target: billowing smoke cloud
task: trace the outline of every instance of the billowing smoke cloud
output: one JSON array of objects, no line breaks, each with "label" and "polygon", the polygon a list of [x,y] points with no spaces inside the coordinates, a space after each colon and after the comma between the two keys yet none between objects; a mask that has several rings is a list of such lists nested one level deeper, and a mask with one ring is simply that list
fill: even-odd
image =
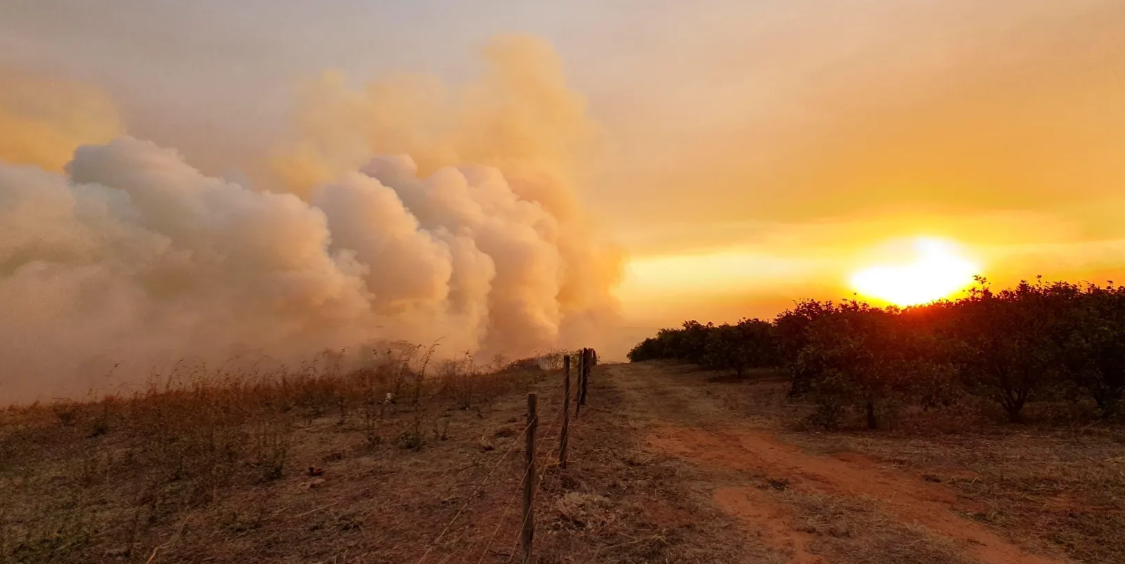
[{"label": "billowing smoke cloud", "polygon": [[174,150],[129,137],[79,147],[61,173],[48,161],[4,158],[0,171],[0,398],[10,401],[84,392],[113,367],[118,378],[137,378],[153,366],[186,357],[218,362],[248,352],[293,361],[327,348],[348,348],[388,338],[427,344],[438,340],[444,353],[528,354],[548,347],[590,342],[616,314],[610,291],[620,276],[620,259],[583,214],[571,191],[580,146],[592,131],[580,99],[568,91],[550,49],[525,39],[490,45],[485,79],[444,102],[420,106],[410,91],[377,82],[362,93],[349,92],[336,82],[317,83],[349,102],[332,97],[303,99],[298,140],[277,154],[275,179],[250,185],[204,175]]},{"label": "billowing smoke cloud", "polygon": [[[453,87],[432,76],[398,75],[380,78],[357,90],[349,89],[343,76],[332,72],[302,86],[297,121],[298,139],[275,154],[274,163],[278,178],[294,193],[307,194],[310,187],[362,167],[376,155],[410,155],[421,176],[429,176],[444,167],[474,165],[494,168],[492,181],[480,176],[482,183],[503,183],[518,201],[536,204],[549,218],[534,228],[559,255],[535,253],[530,246],[512,247],[492,245],[485,252],[508,266],[499,269],[493,290],[509,297],[491,302],[494,313],[513,313],[492,320],[498,330],[491,332],[487,344],[494,349],[526,349],[521,340],[541,341],[548,334],[538,330],[525,333],[533,325],[509,324],[509,319],[538,320],[534,327],[554,326],[565,344],[588,343],[597,339],[598,330],[613,322],[616,305],[609,291],[620,282],[622,256],[617,246],[609,244],[577,203],[574,188],[598,149],[600,128],[588,117],[584,100],[567,86],[560,61],[548,43],[530,36],[498,36],[483,48],[485,68],[478,82]],[[425,203],[411,194],[402,197],[426,230],[453,224],[480,232],[480,224],[467,209],[468,200],[453,206],[441,202],[440,207],[460,210],[430,214],[441,198],[428,198]],[[525,305],[544,303],[528,293],[534,287],[539,295],[555,292],[555,304],[532,315]],[[489,205],[480,207],[492,230],[500,207]],[[516,258],[499,251],[502,247],[516,253]]]}]

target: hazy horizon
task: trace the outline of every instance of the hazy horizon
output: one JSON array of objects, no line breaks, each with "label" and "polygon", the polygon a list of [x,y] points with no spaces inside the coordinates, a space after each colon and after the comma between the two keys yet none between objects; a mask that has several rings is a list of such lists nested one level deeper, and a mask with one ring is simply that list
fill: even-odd
[{"label": "hazy horizon", "polygon": [[[419,340],[447,338],[451,348],[512,352],[591,341],[621,348],[634,329],[775,314],[800,298],[837,299],[855,294],[884,303],[916,299],[879,289],[880,280],[907,286],[921,241],[940,241],[943,253],[917,273],[956,273],[916,297],[954,295],[974,273],[1003,286],[1032,277],[1100,282],[1125,278],[1125,104],[1125,4],[1112,0],[891,1],[701,2],[450,2],[192,2],[0,0],[0,119],[8,138],[0,141],[0,201],[12,202],[0,231],[0,286],[13,354],[33,365],[72,341],[84,355],[158,329],[171,332],[152,351],[186,341],[204,350],[220,341],[274,344],[300,338],[325,347],[391,333]],[[150,186],[166,182],[184,192],[164,202],[136,203]],[[230,315],[223,332],[202,337],[199,328]],[[216,248],[222,259],[201,270],[203,257]],[[101,296],[101,315],[86,293]]]}]

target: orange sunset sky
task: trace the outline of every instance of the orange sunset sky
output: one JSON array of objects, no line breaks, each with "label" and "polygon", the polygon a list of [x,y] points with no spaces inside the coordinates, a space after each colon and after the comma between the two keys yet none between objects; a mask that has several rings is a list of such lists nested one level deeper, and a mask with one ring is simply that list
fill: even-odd
[{"label": "orange sunset sky", "polygon": [[[0,128],[25,134],[0,141],[0,158],[60,171],[78,144],[103,142],[124,133],[175,149],[204,174],[260,182],[297,114],[306,126],[320,117],[300,110],[302,96],[318,83],[358,92],[377,77],[408,77],[419,84],[462,84],[479,72],[481,46],[498,34],[518,32],[553,51],[565,79],[566,101],[584,121],[567,132],[566,171],[582,208],[625,258],[614,287],[624,327],[651,328],[693,318],[718,321],[775,314],[796,299],[860,296],[884,302],[952,296],[978,272],[1001,286],[1035,276],[1099,282],[1125,277],[1125,3],[1118,0],[879,0],[538,2],[432,0],[409,2],[153,2],[0,1]],[[886,286],[929,284],[920,294],[887,293]],[[538,149],[562,154],[552,138],[534,138]],[[491,165],[503,154],[465,149]],[[562,130],[579,123],[566,114],[553,124]],[[418,99],[407,95],[398,110],[409,113]],[[389,151],[410,152],[411,145],[390,145]],[[938,245],[937,258],[927,255],[926,244]],[[385,123],[396,126],[393,104]]]}]

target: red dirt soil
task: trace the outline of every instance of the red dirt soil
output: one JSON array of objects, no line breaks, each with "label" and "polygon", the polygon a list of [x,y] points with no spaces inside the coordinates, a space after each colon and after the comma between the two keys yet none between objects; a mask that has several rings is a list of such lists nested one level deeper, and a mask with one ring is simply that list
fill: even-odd
[{"label": "red dirt soil", "polygon": [[718,489],[714,495],[715,502],[722,510],[735,517],[747,527],[758,532],[766,545],[788,556],[787,564],[827,564],[823,558],[808,552],[807,547],[813,538],[811,534],[791,528],[787,525],[792,516],[787,507],[772,500],[765,492],[753,487],[736,487]]},{"label": "red dirt soil", "polygon": [[[785,480],[788,486],[801,491],[872,499],[885,511],[908,523],[916,523],[957,542],[964,552],[986,564],[1060,564],[1065,561],[1030,554],[987,529],[984,525],[962,518],[955,513],[956,494],[945,487],[904,472],[883,468],[872,459],[852,453],[823,456],[810,455],[792,446],[781,443],[768,434],[742,429],[711,430],[667,426],[655,428],[649,435],[647,443],[658,450],[690,461],[737,470],[751,470],[764,473],[770,479]],[[755,488],[718,489],[714,499],[723,509],[762,534],[764,543],[791,552],[790,563],[813,564],[823,561],[803,550],[811,535],[787,527],[786,508],[778,501],[771,500],[769,494]]]}]

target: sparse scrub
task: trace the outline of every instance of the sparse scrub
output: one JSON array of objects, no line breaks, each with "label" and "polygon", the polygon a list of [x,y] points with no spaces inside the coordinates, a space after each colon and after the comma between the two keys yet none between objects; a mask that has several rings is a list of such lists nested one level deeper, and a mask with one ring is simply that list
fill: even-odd
[{"label": "sparse scrub", "polygon": [[66,400],[60,400],[53,405],[52,409],[61,424],[68,427],[75,425],[77,417],[77,405],[73,402]]},{"label": "sparse scrub", "polygon": [[564,357],[570,352],[563,350],[551,350],[544,354],[540,357],[544,368],[548,370],[558,370],[562,368]]},{"label": "sparse scrub", "polygon": [[254,434],[256,451],[256,464],[261,468],[263,481],[277,480],[283,476],[291,445],[291,423],[282,415],[275,415],[260,423]]},{"label": "sparse scrub", "polygon": [[465,353],[464,357],[442,361],[439,367],[437,377],[441,383],[442,388],[450,391],[456,400],[460,409],[468,409],[473,406],[478,392],[479,375],[474,364],[474,359],[470,353]]}]

